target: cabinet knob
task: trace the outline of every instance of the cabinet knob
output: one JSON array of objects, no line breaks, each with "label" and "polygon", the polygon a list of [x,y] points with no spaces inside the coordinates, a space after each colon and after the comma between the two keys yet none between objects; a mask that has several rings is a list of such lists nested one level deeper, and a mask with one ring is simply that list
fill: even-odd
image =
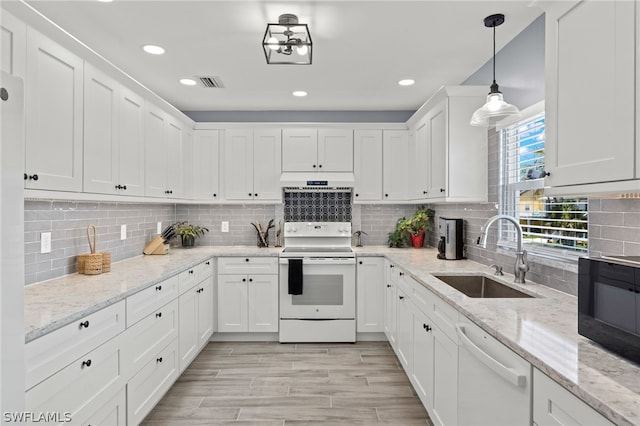
[{"label": "cabinet knob", "polygon": [[319,168],[323,168],[322,167],[321,163],[320,165],[318,165]]},{"label": "cabinet knob", "polygon": [[27,180],[28,178],[28,176],[25,172],[24,174],[24,180]]},{"label": "cabinet knob", "polygon": [[389,284],[387,284],[386,287],[389,288],[392,286]]},{"label": "cabinet knob", "polygon": [[399,272],[399,276],[404,276],[404,272]]},{"label": "cabinet knob", "polygon": [[122,188],[123,190],[127,190],[127,186],[125,185],[123,185]]},{"label": "cabinet knob", "polygon": [[251,278],[249,278],[249,282],[253,282],[253,279]]},{"label": "cabinet knob", "polygon": [[157,363],[161,363],[163,362],[163,358],[161,357],[159,357],[156,359]]},{"label": "cabinet knob", "polygon": [[160,291],[162,290],[162,286],[160,285],[159,285],[155,287],[156,291]]},{"label": "cabinet knob", "polygon": [[402,300],[404,299],[404,296],[399,296],[399,299]]},{"label": "cabinet knob", "polygon": [[34,175],[26,175],[28,180],[32,180],[37,181],[39,178],[37,174],[32,174]]},{"label": "cabinet knob", "polygon": [[428,325],[427,324],[423,324],[423,328],[428,332],[432,330],[432,328]]},{"label": "cabinet knob", "polygon": [[355,197],[359,197],[359,194],[357,193],[356,192]]},{"label": "cabinet knob", "polygon": [[188,274],[192,274],[195,272],[192,270],[187,271],[190,273]]},{"label": "cabinet knob", "polygon": [[316,168],[317,166],[315,164],[311,167]]},{"label": "cabinet knob", "polygon": [[394,265],[392,264],[388,266],[390,266],[390,268],[394,268]]},{"label": "cabinet knob", "polygon": [[363,261],[361,261],[357,262],[361,265],[363,264]]},{"label": "cabinet knob", "polygon": [[254,196],[257,197],[258,197],[258,193],[254,193]]},{"label": "cabinet knob", "polygon": [[440,188],[440,192],[442,193],[446,191],[444,188]]},{"label": "cabinet knob", "polygon": [[206,265],[210,265],[210,261],[206,261],[205,263]]},{"label": "cabinet knob", "polygon": [[247,258],[245,260],[246,262],[250,262],[248,261],[251,259]]},{"label": "cabinet knob", "polygon": [[386,192],[385,197],[388,197],[390,195],[387,193]]},{"label": "cabinet knob", "polygon": [[88,328],[90,323],[88,322],[90,321],[86,320],[84,321],[79,323],[79,327],[80,329],[84,328]]},{"label": "cabinet knob", "polygon": [[423,195],[427,195],[428,193],[428,191],[423,191]]},{"label": "cabinet knob", "polygon": [[248,196],[251,197],[252,195],[252,193],[248,193]]},{"label": "cabinet knob", "polygon": [[217,194],[215,193],[213,193],[213,197],[217,197]]},{"label": "cabinet knob", "polygon": [[89,359],[87,360],[82,362],[81,367],[81,368],[90,367],[92,363],[91,359]]},{"label": "cabinet knob", "polygon": [[244,278],[243,277],[242,282],[246,282],[246,278]]},{"label": "cabinet knob", "polygon": [[122,187],[119,185],[115,185],[115,189],[119,189]]},{"label": "cabinet knob", "polygon": [[155,314],[156,318],[161,318],[162,316],[162,312],[159,312]]}]

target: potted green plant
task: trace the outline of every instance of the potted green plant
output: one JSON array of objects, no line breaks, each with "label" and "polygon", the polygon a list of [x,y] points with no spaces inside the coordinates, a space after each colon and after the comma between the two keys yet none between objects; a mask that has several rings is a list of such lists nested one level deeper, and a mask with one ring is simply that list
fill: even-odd
[{"label": "potted green plant", "polygon": [[403,244],[407,244],[410,242],[413,247],[418,248],[423,247],[426,231],[431,230],[430,218],[434,215],[434,211],[423,206],[418,208],[414,215],[408,218],[404,217],[397,221],[395,232],[389,234],[389,242],[391,247],[399,247]]},{"label": "potted green plant", "polygon": [[194,247],[196,238],[203,236],[205,232],[209,232],[208,228],[202,226],[189,224],[186,220],[181,222],[177,222],[174,224],[174,228],[177,234],[181,236],[182,244],[183,247]]}]

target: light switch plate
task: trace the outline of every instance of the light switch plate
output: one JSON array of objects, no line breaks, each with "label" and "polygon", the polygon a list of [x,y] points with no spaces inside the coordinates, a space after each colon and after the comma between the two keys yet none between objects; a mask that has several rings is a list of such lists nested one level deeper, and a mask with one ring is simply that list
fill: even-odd
[{"label": "light switch plate", "polygon": [[157,232],[156,232],[157,234],[161,234],[162,230],[162,223],[163,222],[159,221],[157,223]]},{"label": "light switch plate", "polygon": [[229,232],[229,222],[227,221],[222,221],[221,224],[221,232],[225,232],[223,233]]},{"label": "light switch plate", "polygon": [[120,239],[122,240],[126,240],[127,236],[127,231],[126,224],[122,224],[124,225],[121,225]]},{"label": "light switch plate", "polygon": [[51,232],[45,232],[41,233],[41,253],[50,253],[51,251]]}]

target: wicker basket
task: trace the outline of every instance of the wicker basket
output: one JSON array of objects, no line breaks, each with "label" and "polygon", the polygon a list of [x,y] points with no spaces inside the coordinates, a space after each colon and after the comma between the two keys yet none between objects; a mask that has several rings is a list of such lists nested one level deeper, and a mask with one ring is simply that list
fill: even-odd
[{"label": "wicker basket", "polygon": [[[91,253],[81,254],[77,256],[77,270],[79,274],[95,275],[110,271],[111,267],[111,254],[108,252],[104,252],[96,253],[97,233],[95,225],[89,225],[87,228],[87,235]],[[90,232],[93,231],[93,241],[91,238]]]}]

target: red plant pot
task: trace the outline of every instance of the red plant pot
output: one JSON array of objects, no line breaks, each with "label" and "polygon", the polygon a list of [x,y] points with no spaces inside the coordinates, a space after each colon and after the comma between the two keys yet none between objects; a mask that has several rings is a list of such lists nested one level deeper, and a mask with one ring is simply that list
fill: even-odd
[{"label": "red plant pot", "polygon": [[422,248],[424,243],[425,232],[421,230],[421,232],[417,234],[413,234],[409,235],[411,236],[412,246],[415,248]]}]

